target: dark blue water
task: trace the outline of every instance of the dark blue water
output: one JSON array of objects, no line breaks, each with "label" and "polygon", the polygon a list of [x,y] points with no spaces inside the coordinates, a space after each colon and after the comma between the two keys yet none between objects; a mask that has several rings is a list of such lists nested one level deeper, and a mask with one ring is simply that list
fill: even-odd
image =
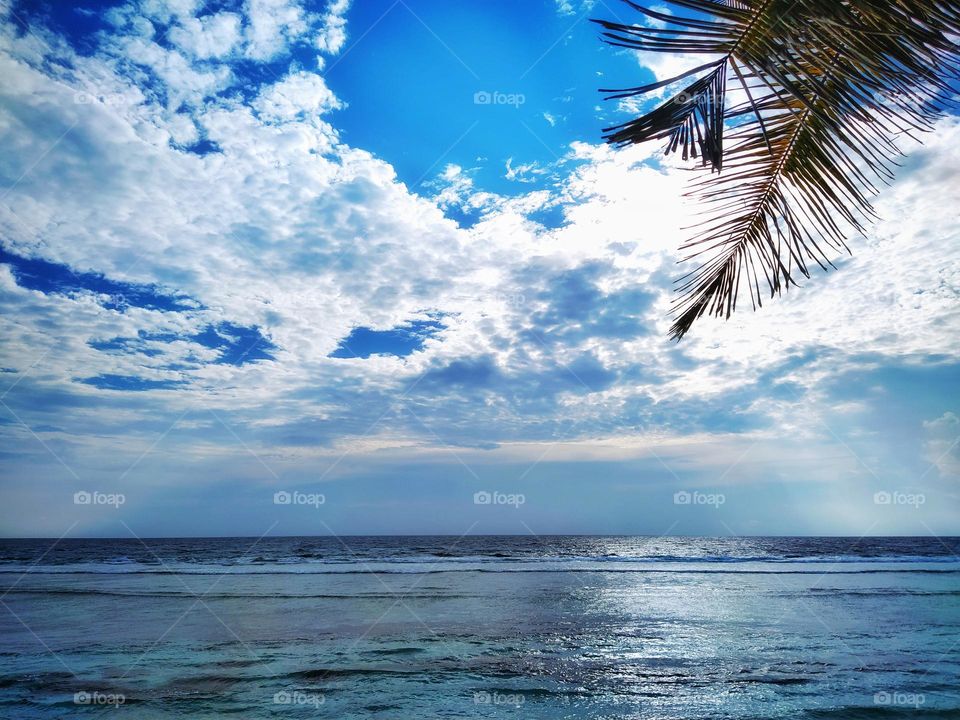
[{"label": "dark blue water", "polygon": [[598,718],[960,718],[960,540],[955,539],[532,537],[394,537],[0,541],[0,718],[120,717],[151,718],[449,717]]}]

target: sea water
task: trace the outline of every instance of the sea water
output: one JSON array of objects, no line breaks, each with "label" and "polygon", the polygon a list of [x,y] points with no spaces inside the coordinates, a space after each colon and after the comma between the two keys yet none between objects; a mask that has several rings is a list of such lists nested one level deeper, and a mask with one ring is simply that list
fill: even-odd
[{"label": "sea water", "polygon": [[702,538],[498,537],[353,537],[0,541],[0,718],[500,718],[960,718],[960,540],[953,538]]}]

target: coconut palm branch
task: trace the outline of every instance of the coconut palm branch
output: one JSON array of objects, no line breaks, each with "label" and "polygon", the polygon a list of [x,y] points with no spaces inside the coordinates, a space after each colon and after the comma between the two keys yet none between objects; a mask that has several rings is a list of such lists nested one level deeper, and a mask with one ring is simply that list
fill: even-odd
[{"label": "coconut palm branch", "polygon": [[[897,139],[933,130],[933,123],[957,96],[953,84],[960,76],[960,4],[955,0],[667,0],[668,13],[626,1],[648,24],[629,25],[599,20],[606,42],[641,51],[703,55],[706,61],[675,77],[638,87],[606,91],[611,99],[639,96],[686,82],[682,90],[643,116],[604,130],[606,140],[618,146],[664,139],[666,152],[697,159],[709,170],[697,179],[688,194],[702,202],[705,217],[681,248],[686,260],[696,259],[698,266],[679,280],[671,336],[680,340],[703,314],[730,318],[741,294],[748,294],[753,308],[797,283],[798,275],[809,277],[812,266],[828,269],[839,252],[847,252],[847,235],[865,232],[875,215],[870,200],[881,184],[890,183],[898,155]],[[728,85],[741,91],[736,103],[729,100]]]}]

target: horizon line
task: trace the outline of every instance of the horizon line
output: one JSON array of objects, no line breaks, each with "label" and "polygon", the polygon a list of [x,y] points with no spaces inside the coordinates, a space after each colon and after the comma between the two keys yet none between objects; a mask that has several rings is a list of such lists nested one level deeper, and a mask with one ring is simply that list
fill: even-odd
[{"label": "horizon line", "polygon": [[892,538],[905,539],[960,539],[960,535],[944,534],[915,535],[905,534],[881,535],[834,535],[824,534],[792,535],[750,534],[728,535],[615,533],[540,533],[536,534],[494,533],[471,534],[441,533],[328,533],[313,535],[174,535],[142,536],[135,535],[56,537],[28,536],[0,536],[0,541],[45,540],[60,542],[83,540],[214,540],[245,539],[346,538],[469,538],[541,538],[545,537],[652,538],[725,539],[758,538],[792,539],[886,539]]}]

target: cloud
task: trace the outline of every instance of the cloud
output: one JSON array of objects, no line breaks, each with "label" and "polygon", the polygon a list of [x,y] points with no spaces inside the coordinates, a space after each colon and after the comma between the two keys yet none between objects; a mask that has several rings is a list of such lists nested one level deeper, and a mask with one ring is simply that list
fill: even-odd
[{"label": "cloud", "polygon": [[246,54],[249,58],[260,61],[270,60],[279,54],[292,42],[305,35],[310,27],[307,15],[297,0],[246,0],[244,10],[249,21],[246,30],[247,47]]},{"label": "cloud", "polygon": [[168,107],[175,108],[184,102],[194,105],[201,103],[204,98],[226,88],[231,83],[231,71],[223,66],[210,70],[196,69],[185,56],[174,50],[167,49],[155,42],[138,37],[131,37],[118,43],[117,52],[129,61],[147,68],[154,73],[165,89]]},{"label": "cloud", "polygon": [[346,23],[346,15],[351,5],[351,0],[332,0],[323,19],[321,29],[316,38],[316,46],[320,51],[330,54],[336,54],[343,48],[347,38]]},{"label": "cloud", "polygon": [[960,479],[960,422],[960,418],[953,412],[948,411],[936,419],[929,421],[924,421],[923,426],[927,436],[924,448],[926,458],[943,478]]},{"label": "cloud", "polygon": [[506,162],[506,179],[519,182],[534,182],[533,176],[543,174],[547,171],[538,166],[537,163],[524,163],[513,167],[513,158],[508,158]]},{"label": "cloud", "polygon": [[318,74],[302,72],[293,73],[261,91],[260,95],[252,104],[262,118],[271,121],[286,121],[317,116],[343,106]]},{"label": "cloud", "polygon": [[222,58],[231,54],[241,41],[241,15],[229,12],[219,12],[198,18],[192,17],[183,18],[180,25],[172,27],[168,35],[171,42],[186,53],[197,59],[205,59]]},{"label": "cloud", "polygon": [[563,16],[572,16],[584,13],[592,8],[595,4],[596,0],[555,0],[556,8],[557,12]]}]

